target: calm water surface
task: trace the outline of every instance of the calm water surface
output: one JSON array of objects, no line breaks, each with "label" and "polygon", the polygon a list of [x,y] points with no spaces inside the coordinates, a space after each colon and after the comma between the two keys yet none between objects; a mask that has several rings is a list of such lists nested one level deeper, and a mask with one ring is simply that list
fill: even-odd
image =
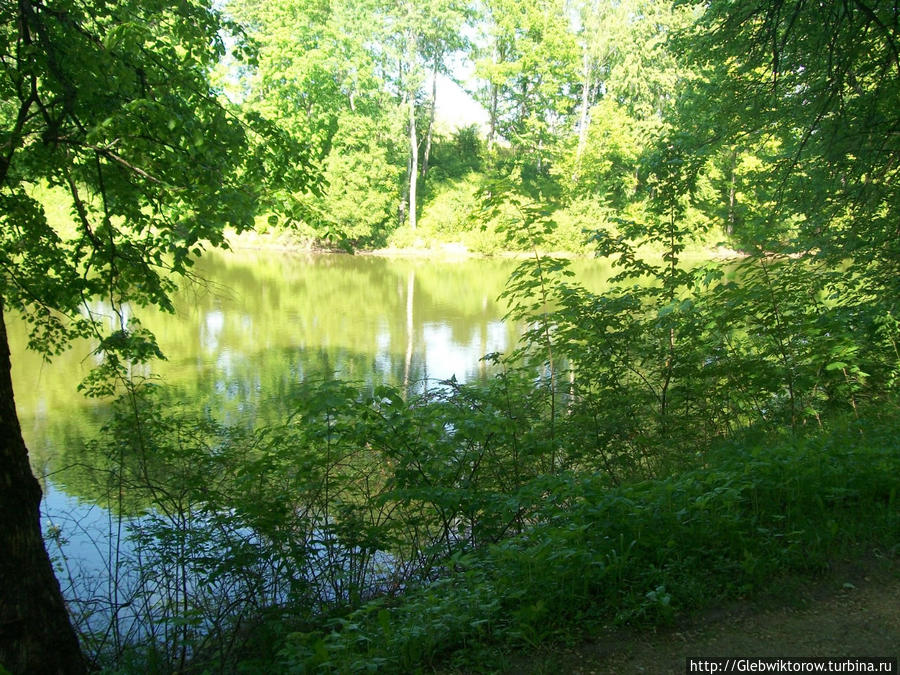
[{"label": "calm water surface", "polygon": [[[294,255],[268,251],[209,252],[195,267],[199,281],[185,282],[175,299],[176,311],[172,315],[141,308],[141,322],[153,331],[168,360],[152,364],[152,374],[159,375],[184,404],[228,424],[276,422],[289,412],[285,407],[297,385],[305,380],[337,377],[370,386],[383,382],[419,388],[453,376],[464,382],[485,374],[484,353],[509,351],[518,339],[519,327],[503,322],[506,306],[498,298],[516,262],[507,260],[437,260],[338,255]],[[106,404],[84,398],[75,388],[96,363],[90,342],[80,342],[50,364],[25,349],[25,326],[10,319],[9,327],[18,410],[36,474],[52,476],[58,496],[66,493],[65,469],[70,451],[95,434],[106,417]],[[596,261],[580,261],[578,274],[589,283],[605,276]],[[108,307],[97,305],[95,310],[112,318]]]},{"label": "calm water surface", "polygon": [[[290,412],[291,398],[303,381],[336,377],[370,387],[383,382],[422,390],[454,375],[461,382],[486,375],[483,354],[513,349],[521,328],[503,321],[506,306],[498,297],[517,262],[506,260],[436,260],[338,255],[301,255],[244,251],[208,254],[196,266],[197,281],[185,282],[176,297],[174,315],[141,308],[140,321],[153,332],[167,358],[136,374],[158,376],[166,383],[174,403],[229,424],[260,424],[281,422]],[[49,364],[25,349],[27,338],[23,323],[8,320],[18,411],[36,474],[42,477],[46,496],[43,507],[45,532],[58,527],[63,539],[68,578],[108,578],[115,554],[116,517],[96,503],[103,499],[78,466],[92,461],[83,449],[86,441],[95,436],[108,415],[107,403],[86,399],[75,388],[96,363],[92,343],[80,342]],[[597,261],[579,261],[574,266],[588,287],[600,287],[607,274]],[[93,309],[116,326],[109,307],[97,305]],[[52,535],[48,540],[51,554],[60,554]]]}]

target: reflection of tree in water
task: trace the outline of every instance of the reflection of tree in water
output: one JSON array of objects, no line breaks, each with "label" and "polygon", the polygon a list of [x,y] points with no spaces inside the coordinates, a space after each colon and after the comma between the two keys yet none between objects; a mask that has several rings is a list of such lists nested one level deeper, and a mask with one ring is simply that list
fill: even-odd
[{"label": "reflection of tree in water", "polygon": [[412,358],[414,339],[414,316],[413,311],[414,303],[415,269],[410,269],[408,273],[406,315],[407,321],[406,325],[407,331],[407,345],[404,369],[403,382],[403,386],[404,390],[408,390],[410,381],[410,369]]},{"label": "reflection of tree in water", "polygon": [[[231,426],[236,425],[247,429],[280,423],[296,412],[298,401],[309,392],[304,387],[311,383],[339,380],[349,383],[364,393],[371,393],[376,385],[405,383],[415,390],[425,377],[425,364],[421,356],[412,356],[407,364],[405,353],[393,353],[375,363],[370,354],[359,354],[336,348],[300,349],[282,348],[231,357],[227,370],[212,364],[196,370],[195,379],[170,383],[160,388],[159,401],[165,410],[180,411]],[[114,470],[109,458],[90,439],[97,437],[100,427],[109,420],[109,405],[100,403],[89,407],[90,415],[55,416],[44,420],[35,436],[36,445],[44,450],[32,455],[37,475],[49,475],[56,486],[69,494],[93,503],[109,505],[108,475]]]}]

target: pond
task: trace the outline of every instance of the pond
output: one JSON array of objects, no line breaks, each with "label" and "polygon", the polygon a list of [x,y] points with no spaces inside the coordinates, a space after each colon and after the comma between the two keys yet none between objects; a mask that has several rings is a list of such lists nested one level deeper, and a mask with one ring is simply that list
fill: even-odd
[{"label": "pond", "polygon": [[[335,377],[369,387],[382,382],[421,389],[452,376],[463,382],[486,375],[483,354],[509,351],[516,343],[521,328],[503,321],[507,306],[498,297],[517,262],[506,259],[433,259],[246,251],[209,252],[194,266],[195,280],[185,281],[176,295],[174,315],[143,308],[139,314],[142,324],[153,331],[166,358],[138,374],[160,376],[180,402],[225,424],[265,424],[283,420],[292,393],[302,381]],[[39,355],[26,350],[25,324],[9,319],[9,333],[13,362],[13,378],[20,421],[36,475],[51,478],[47,508],[68,508],[66,496],[92,501],[87,488],[67,479],[66,468],[71,452],[97,433],[107,414],[107,403],[85,398],[76,387],[96,363],[91,342],[80,342],[48,364]],[[580,279],[589,286],[600,286],[608,274],[598,260],[584,260],[573,263]],[[110,309],[99,304],[92,309],[112,319]]]},{"label": "pond", "polygon": [[[139,315],[143,324],[154,332],[167,359],[151,367],[185,401],[226,424],[277,420],[293,386],[304,380],[334,377],[370,386],[383,382],[413,386],[454,376],[465,381],[484,374],[483,353],[509,350],[516,340],[517,328],[503,323],[504,306],[497,300],[514,262],[490,260],[435,260],[338,255],[292,255],[278,252],[242,251],[207,254],[194,268],[199,279],[185,282],[176,296],[174,315],[142,308]],[[83,397],[75,388],[95,364],[91,343],[81,342],[49,364],[25,349],[25,327],[12,321],[9,326],[17,404],[24,434],[37,472],[57,471],[67,447],[96,432],[106,405]],[[111,316],[109,308],[98,304],[92,309],[100,315]]]},{"label": "pond", "polygon": [[[176,295],[174,315],[142,308],[139,319],[154,333],[167,360],[154,363],[134,374],[158,377],[166,384],[170,403],[230,425],[256,426],[283,422],[302,382],[334,378],[353,382],[364,388],[386,383],[421,391],[451,377],[463,382],[488,375],[482,355],[512,350],[522,328],[503,319],[507,307],[498,297],[517,262],[512,260],[474,259],[445,260],[338,255],[301,255],[267,251],[209,252],[195,267],[195,278],[184,282]],[[67,596],[84,595],[84,583],[116,584],[122,521],[100,506],[109,495],[85,476],[84,465],[103,463],[85,450],[85,443],[96,435],[109,414],[108,402],[86,399],[76,387],[96,363],[91,342],[80,342],[48,364],[26,349],[26,326],[12,319],[8,322],[17,405],[32,464],[44,487],[44,529]],[[583,260],[573,264],[582,282],[597,288],[609,274],[598,261]],[[115,323],[110,308],[97,303],[91,310]]]}]

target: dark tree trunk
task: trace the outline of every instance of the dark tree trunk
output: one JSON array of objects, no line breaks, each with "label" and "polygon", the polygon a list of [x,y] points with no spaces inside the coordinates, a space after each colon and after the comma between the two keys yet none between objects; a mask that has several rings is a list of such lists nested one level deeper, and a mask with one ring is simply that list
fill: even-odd
[{"label": "dark tree trunk", "polygon": [[0,664],[14,675],[54,675],[86,672],[86,666],[42,537],[39,508],[42,494],[40,487],[30,468],[27,449],[21,434],[12,388],[10,355],[3,313],[3,302],[0,298]]},{"label": "dark tree trunk", "polygon": [[737,148],[732,148],[730,159],[730,175],[729,198],[728,212],[726,224],[726,233],[729,237],[734,235],[735,225],[735,210],[736,188],[736,175],[737,153]]}]

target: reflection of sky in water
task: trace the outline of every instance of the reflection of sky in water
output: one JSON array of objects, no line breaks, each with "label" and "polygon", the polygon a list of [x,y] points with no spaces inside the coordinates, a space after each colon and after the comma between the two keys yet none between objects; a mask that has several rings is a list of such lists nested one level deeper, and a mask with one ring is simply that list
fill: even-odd
[{"label": "reflection of sky in water", "polygon": [[403,360],[405,354],[411,349],[411,358],[423,368],[425,376],[432,380],[445,380],[455,376],[458,381],[467,381],[479,373],[479,360],[485,353],[506,351],[509,346],[507,326],[501,321],[488,321],[482,326],[473,326],[468,340],[460,341],[454,336],[453,326],[446,322],[427,322],[420,325],[418,330],[414,330],[411,337],[407,330],[393,337],[386,321],[381,321],[374,338],[375,352],[373,360],[376,372],[383,375],[390,375],[397,359]]},{"label": "reflection of sky in water", "polygon": [[[517,331],[500,320],[503,309],[496,299],[511,267],[490,261],[457,262],[384,260],[331,255],[302,259],[269,254],[211,257],[209,268],[200,271],[211,281],[202,287],[190,285],[174,296],[174,315],[140,307],[141,324],[154,333],[167,361],[157,361],[131,369],[137,375],[157,374],[191,405],[218,419],[240,424],[239,410],[247,411],[252,424],[255,405],[276,411],[298,382],[336,376],[368,386],[382,382],[415,388],[452,377],[468,382],[488,372],[479,359],[487,352],[510,350]],[[72,434],[70,427],[77,427],[85,438],[94,433],[103,415],[89,414],[104,402],[87,402],[74,388],[101,360],[94,341],[83,341],[48,365],[24,350],[26,330],[11,321],[14,375],[20,418],[30,450],[44,462],[53,463],[55,448],[65,446]],[[98,300],[90,310],[110,330],[117,330],[134,313],[127,303],[117,307]]]},{"label": "reflection of sky in water", "polygon": [[222,332],[225,325],[225,314],[220,310],[212,310],[206,313],[204,320],[200,327],[200,342],[205,352],[213,352],[217,350]]},{"label": "reflection of sky in water", "polygon": [[422,326],[425,354],[425,365],[427,376],[437,380],[445,380],[455,376],[458,381],[466,381],[478,372],[478,361],[484,354],[497,351],[504,351],[508,348],[506,327],[501,321],[494,321],[486,323],[483,334],[480,327],[473,327],[468,342],[459,342],[454,339],[452,327],[445,323],[427,323]]},{"label": "reflection of sky in water", "polygon": [[[110,512],[102,507],[85,502],[56,488],[48,479],[44,486],[44,496],[42,504],[42,525],[46,534],[53,528],[59,528],[61,540],[50,537],[46,538],[48,551],[52,558],[56,558],[57,567],[62,566],[65,571],[58,576],[65,592],[69,580],[77,582],[100,577],[108,571],[108,561],[113,559],[111,528],[115,528],[115,522]],[[65,560],[60,555],[60,542],[64,548]]]},{"label": "reflection of sky in water", "polygon": [[216,356],[214,367],[219,377],[217,379],[217,388],[220,392],[229,380],[233,379],[234,374],[233,361],[233,355],[230,349],[225,348]]},{"label": "reflection of sky in water", "polygon": [[393,363],[391,355],[391,345],[392,343],[390,329],[387,320],[383,317],[379,320],[375,340],[375,353],[374,360],[376,372],[391,372]]}]

